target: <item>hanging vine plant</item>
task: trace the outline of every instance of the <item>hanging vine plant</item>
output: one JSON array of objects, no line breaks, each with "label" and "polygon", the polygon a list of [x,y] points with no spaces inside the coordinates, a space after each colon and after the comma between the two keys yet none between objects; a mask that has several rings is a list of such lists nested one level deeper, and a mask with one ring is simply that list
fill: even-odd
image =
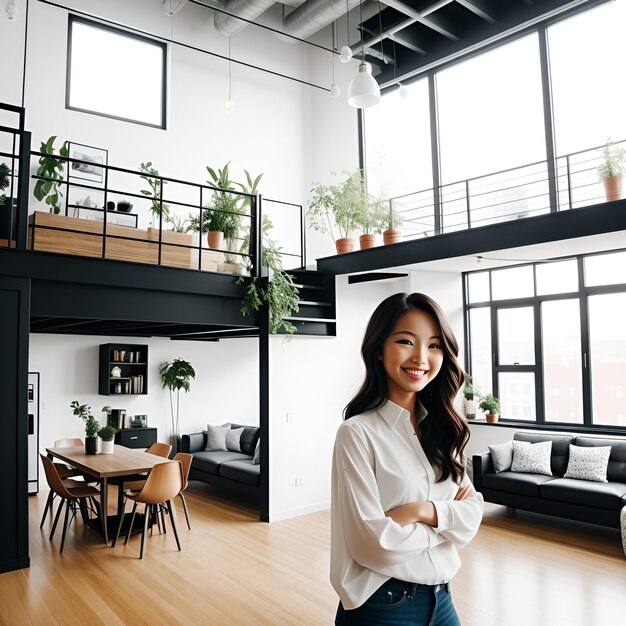
[{"label": "hanging vine plant", "polygon": [[[264,215],[262,227],[262,266],[268,269],[269,274],[267,278],[253,277],[247,287],[242,302],[241,312],[245,315],[258,310],[266,304],[269,308],[269,329],[271,334],[277,334],[282,329],[289,340],[296,331],[296,327],[286,319],[299,311],[299,292],[293,281],[291,275],[282,268],[281,249],[277,242],[269,237],[269,233],[273,226],[270,220]],[[244,239],[241,251],[248,250],[249,244],[249,233]],[[241,286],[245,282],[243,277],[239,277],[235,283]]]}]

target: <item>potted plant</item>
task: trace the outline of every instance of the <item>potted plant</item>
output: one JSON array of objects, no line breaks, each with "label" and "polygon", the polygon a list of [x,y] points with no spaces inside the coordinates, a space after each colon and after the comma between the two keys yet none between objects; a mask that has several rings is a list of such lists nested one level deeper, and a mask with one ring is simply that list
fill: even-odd
[{"label": "potted plant", "polygon": [[124,212],[131,212],[133,207],[133,204],[129,201],[125,200],[121,200],[117,202],[117,211]]},{"label": "potted plant", "polygon": [[[15,227],[17,215],[16,209],[11,216],[11,205],[7,205],[7,200],[6,195],[2,192],[10,185],[11,175],[11,171],[9,167],[6,163],[0,164],[0,239],[15,239]],[[13,207],[16,207],[16,199],[12,198]],[[10,225],[8,224],[12,220]]]},{"label": "potted plant", "polygon": [[[54,143],[57,137],[52,135],[47,141],[41,143],[40,152],[44,153],[39,160],[39,166],[36,172],[36,177],[41,177],[36,181],[33,192],[36,199],[40,201],[45,201],[49,208],[50,213],[59,214],[61,210],[60,199],[63,195],[59,187],[64,177],[64,162],[54,157]],[[66,140],[59,150],[59,155],[63,157],[68,157],[68,143]]]},{"label": "potted plant", "polygon": [[10,183],[10,178],[11,170],[5,162],[0,165],[0,206],[4,205],[6,201],[6,196],[2,191],[8,187]]},{"label": "potted plant", "polygon": [[622,189],[624,168],[625,152],[621,146],[616,146],[608,137],[602,153],[602,162],[597,169],[599,178],[602,182],[604,187],[607,202],[621,199],[622,195]]},{"label": "potted plant", "polygon": [[402,216],[396,211],[393,208],[391,199],[389,201],[389,209],[387,213],[387,222],[386,224],[387,228],[383,233],[383,240],[385,245],[393,244],[402,241],[402,233],[400,229],[403,222]]},{"label": "potted plant", "polygon": [[198,215],[189,215],[190,225],[188,230],[200,233],[207,232],[207,240],[209,248],[216,250],[223,249],[224,239],[229,240],[235,239],[239,232],[241,215],[238,206],[240,198],[235,192],[234,182],[230,180],[229,167],[230,161],[221,169],[217,168],[217,173],[213,168],[205,166],[212,180],[205,181],[210,185],[217,187],[219,190],[214,191],[211,200],[203,207],[201,219]]},{"label": "potted plant", "polygon": [[474,419],[477,413],[480,396],[477,389],[473,387],[471,376],[467,375],[466,376],[465,384],[463,389],[464,403],[464,411],[467,419]]},{"label": "potted plant", "polygon": [[[185,392],[189,392],[191,380],[195,378],[195,370],[189,362],[179,357],[170,362],[163,363],[160,367],[159,372],[162,388],[168,388],[170,393],[170,402],[172,430],[171,437],[172,451],[175,455],[178,449],[179,425],[179,409],[180,391],[182,388]],[[177,391],[176,404],[176,411],[174,411],[173,396],[173,391]]]},{"label": "potted plant", "polygon": [[[282,268],[281,248],[276,241],[270,238],[269,234],[273,226],[270,220],[264,214],[262,226],[262,238],[261,261],[262,266],[267,272],[267,277],[253,277],[247,286],[243,300],[241,311],[244,316],[254,310],[258,311],[263,305],[269,306],[269,333],[276,334],[282,329],[289,340],[296,331],[296,327],[286,319],[299,310],[299,292],[292,279],[291,275]],[[249,249],[249,230],[242,244],[242,253]],[[239,277],[235,283],[239,285],[244,284],[244,277]]]},{"label": "potted plant", "polygon": [[479,404],[479,408],[486,412],[486,421],[490,423],[494,423],[498,421],[500,410],[500,403],[498,399],[491,394],[487,394],[480,400]]},{"label": "potted plant", "polygon": [[[343,183],[335,185],[323,185],[315,182],[311,190],[312,196],[307,213],[310,227],[319,232],[329,234],[335,242],[337,253],[351,252],[354,248],[354,239],[350,236],[358,221],[358,215],[367,199],[363,188],[361,170],[352,173],[343,172],[347,177]],[[335,232],[339,235],[337,239]]]},{"label": "potted plant", "polygon": [[114,454],[114,437],[117,432],[116,428],[110,425],[107,425],[100,428],[97,433],[101,440],[102,441],[100,453],[103,454]]},{"label": "potted plant", "polygon": [[166,223],[170,221],[170,209],[168,205],[162,201],[162,191],[167,182],[156,177],[160,176],[159,171],[152,167],[152,162],[148,161],[147,163],[140,163],[139,171],[144,174],[140,178],[146,181],[151,189],[147,190],[140,190],[141,194],[151,199],[151,204],[149,210],[152,214],[154,218],[158,220],[162,213],[162,221]]},{"label": "potted plant", "polygon": [[357,225],[360,226],[363,232],[359,237],[360,248],[365,249],[375,247],[376,243],[376,234],[380,234],[387,224],[388,218],[386,206],[381,199],[366,198],[361,207],[357,217]]},{"label": "potted plant", "polygon": [[97,454],[97,438],[100,427],[98,420],[92,415],[90,406],[85,404],[79,404],[79,402],[75,400],[70,403],[73,414],[81,419],[85,422],[85,450],[86,454]]}]

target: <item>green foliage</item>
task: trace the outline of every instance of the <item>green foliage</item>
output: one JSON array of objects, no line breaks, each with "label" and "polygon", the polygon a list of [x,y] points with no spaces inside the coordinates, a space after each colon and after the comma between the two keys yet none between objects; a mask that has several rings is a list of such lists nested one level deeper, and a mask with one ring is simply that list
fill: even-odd
[{"label": "green foliage", "polygon": [[400,214],[392,207],[390,201],[390,205],[387,214],[387,222],[386,226],[389,230],[393,229],[397,229],[401,227],[404,220],[401,214]]},{"label": "green foliage", "polygon": [[486,394],[481,400],[478,407],[488,414],[500,414],[500,402],[496,397],[491,394]]},{"label": "green foliage", "polygon": [[[40,151],[45,155],[39,158],[39,166],[36,172],[36,176],[42,177],[36,181],[33,193],[36,199],[40,201],[44,201],[49,207],[51,213],[59,214],[61,210],[60,199],[63,195],[59,187],[60,182],[64,180],[64,162],[58,159],[54,158],[54,146],[57,136],[51,136],[47,141],[41,143]],[[59,150],[59,155],[63,157],[68,157],[68,143],[66,140]]]},{"label": "green foliage", "polygon": [[130,212],[132,209],[134,205],[129,201],[125,200],[121,200],[117,202],[117,210],[119,211],[126,212]]},{"label": "green foliage", "polygon": [[[265,304],[269,306],[269,329],[272,334],[277,334],[282,328],[289,339],[296,331],[296,327],[288,321],[284,319],[299,311],[299,292],[293,282],[291,275],[282,268],[281,248],[276,241],[270,238],[269,234],[273,226],[270,220],[264,215],[262,227],[262,266],[268,269],[268,278],[256,277],[252,278],[246,288],[241,310],[242,314],[247,315],[253,311],[257,311]],[[243,241],[242,251],[249,249],[249,231]],[[239,277],[235,283],[239,285],[244,284],[244,277]]]},{"label": "green foliage", "polygon": [[477,389],[473,387],[471,376],[466,375],[465,383],[463,391],[464,398],[469,401],[475,400],[475,398],[479,399],[480,395]]},{"label": "green foliage", "polygon": [[72,401],[70,404],[73,414],[81,419],[85,422],[85,433],[86,437],[97,437],[100,429],[100,425],[97,419],[92,415],[90,406],[85,404],[80,405],[78,401]]},{"label": "green foliage", "polygon": [[[0,191],[4,190],[10,183],[10,176],[11,172],[10,169],[6,163],[2,163],[0,166]],[[6,195],[0,192],[0,206],[5,204],[6,199]]]},{"label": "green foliage", "polygon": [[107,425],[100,428],[97,433],[100,438],[104,441],[112,441],[114,438],[117,430],[114,426]]},{"label": "green foliage", "polygon": [[621,176],[624,172],[624,164],[626,153],[624,149],[620,146],[615,146],[608,136],[606,144],[602,151],[603,161],[597,169],[599,178],[601,180],[615,176]]},{"label": "green foliage", "polygon": [[[236,182],[234,184],[241,188],[244,193],[252,195],[256,195],[260,181],[263,176],[263,173],[259,174],[254,180],[248,171],[244,169],[244,173],[246,177],[246,183],[242,183]],[[251,197],[242,197],[242,204],[241,208],[246,210],[250,207],[251,203]]]},{"label": "green foliage", "polygon": [[152,162],[148,161],[147,163],[140,163],[139,171],[144,174],[140,178],[146,181],[151,189],[147,190],[140,190],[140,193],[145,196],[151,198],[152,201],[149,210],[157,219],[162,214],[163,222],[170,222],[170,207],[166,203],[162,203],[162,189],[168,182],[154,177],[159,175],[159,171],[152,167]]},{"label": "green foliage", "polygon": [[381,233],[387,226],[389,222],[389,214],[386,203],[380,199],[368,198],[366,202],[362,205],[357,215],[357,226],[360,226],[364,234]]},{"label": "green foliage", "polygon": [[341,172],[347,178],[341,183],[334,185],[323,185],[319,183],[314,183],[311,189],[312,196],[307,213],[310,227],[314,230],[331,236],[333,241],[337,239],[333,226],[333,222],[340,237],[349,237],[352,230],[359,226],[359,216],[365,215],[368,209],[369,201],[363,182],[363,175],[361,169],[354,172]]},{"label": "green foliage", "polygon": [[190,363],[181,358],[177,358],[171,363],[167,362],[161,365],[159,372],[162,388],[166,388],[172,391],[180,391],[182,388],[185,392],[189,392],[191,379],[195,379],[195,371]]}]

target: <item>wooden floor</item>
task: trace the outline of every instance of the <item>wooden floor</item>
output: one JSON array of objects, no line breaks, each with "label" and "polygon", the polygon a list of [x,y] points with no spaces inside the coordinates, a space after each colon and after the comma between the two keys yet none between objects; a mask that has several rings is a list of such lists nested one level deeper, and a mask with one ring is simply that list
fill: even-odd
[{"label": "wooden floor", "polygon": [[[31,568],[0,575],[0,625],[134,624],[269,625],[332,625],[337,599],[328,582],[329,534],[328,510],[272,524],[259,523],[256,508],[225,497],[204,484],[192,483],[186,494],[192,520],[192,531],[187,530],[180,506],[177,514],[183,552],[177,552],[172,532],[149,537],[144,560],[138,560],[139,537],[133,537],[128,546],[107,547],[79,521],[71,526],[63,555],[59,555],[60,530],[52,543],[48,542],[49,522],[39,531],[39,521],[47,491],[30,498]],[[618,531],[571,523],[488,505],[485,519],[476,539],[462,554],[463,566],[453,583],[454,599],[464,626],[612,626],[626,624],[626,564]]]}]

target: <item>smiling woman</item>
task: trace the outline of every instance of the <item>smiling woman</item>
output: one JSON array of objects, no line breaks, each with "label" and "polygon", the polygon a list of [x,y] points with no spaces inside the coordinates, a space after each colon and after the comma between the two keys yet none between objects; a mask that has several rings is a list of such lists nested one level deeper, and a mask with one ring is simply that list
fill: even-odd
[{"label": "smiling woman", "polygon": [[69,15],[66,98],[66,108],[78,110],[165,129],[165,91],[166,85],[165,62],[166,47],[163,43],[94,21]]}]

